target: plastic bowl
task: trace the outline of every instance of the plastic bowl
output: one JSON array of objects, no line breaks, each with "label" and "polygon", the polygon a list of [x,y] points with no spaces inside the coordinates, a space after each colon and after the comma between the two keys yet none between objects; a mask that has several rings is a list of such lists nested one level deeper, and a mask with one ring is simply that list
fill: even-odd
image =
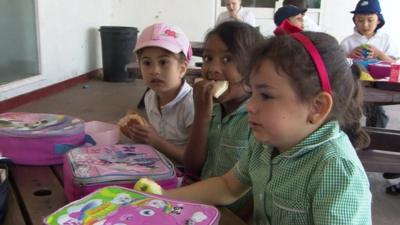
[{"label": "plastic bowl", "polygon": [[382,79],[390,76],[391,65],[387,63],[375,63],[377,64],[372,64],[368,65],[368,71],[374,79]]},{"label": "plastic bowl", "polygon": [[119,137],[120,133],[119,128],[117,125],[103,122],[99,121],[90,121],[85,123],[85,130],[86,134],[90,135],[96,142],[96,145],[110,145],[115,144],[119,142]]}]

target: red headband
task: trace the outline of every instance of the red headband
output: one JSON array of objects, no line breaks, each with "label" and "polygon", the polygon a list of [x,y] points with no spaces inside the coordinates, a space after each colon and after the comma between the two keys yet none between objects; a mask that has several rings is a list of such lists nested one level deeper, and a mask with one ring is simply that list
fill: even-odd
[{"label": "red headband", "polygon": [[322,89],[328,93],[332,95],[332,92],[326,67],[323,61],[321,56],[316,48],[309,38],[299,32],[302,30],[292,25],[286,20],[282,22],[280,26],[275,29],[274,33],[277,35],[289,34],[293,37],[304,46],[307,51],[311,57],[317,70],[320,80]]}]

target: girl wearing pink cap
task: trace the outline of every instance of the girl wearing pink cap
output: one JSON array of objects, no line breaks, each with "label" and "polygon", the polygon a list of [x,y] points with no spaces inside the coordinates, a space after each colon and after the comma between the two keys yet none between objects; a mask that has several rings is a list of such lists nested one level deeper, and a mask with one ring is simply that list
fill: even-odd
[{"label": "girl wearing pink cap", "polygon": [[182,162],[184,150],[188,137],[190,133],[194,115],[193,96],[192,87],[183,79],[187,69],[188,63],[192,56],[192,52],[189,40],[179,27],[170,25],[163,23],[158,23],[145,28],[138,38],[134,51],[137,55],[139,65],[144,82],[150,89],[145,96],[145,105],[147,116],[151,126],[133,125],[128,129],[122,131],[124,134],[136,142],[149,144],[153,146],[162,153],[178,162]]}]

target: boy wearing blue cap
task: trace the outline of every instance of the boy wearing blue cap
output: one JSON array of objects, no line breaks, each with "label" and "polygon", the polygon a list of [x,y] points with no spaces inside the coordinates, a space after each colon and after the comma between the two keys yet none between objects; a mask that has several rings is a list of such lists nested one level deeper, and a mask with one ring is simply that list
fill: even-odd
[{"label": "boy wearing blue cap", "polygon": [[354,33],[343,40],[341,44],[342,47],[345,51],[348,57],[357,59],[364,58],[373,58],[392,63],[396,61],[396,59],[400,57],[400,53],[388,34],[380,32],[379,30],[385,23],[378,0],[360,0],[357,5],[354,11],[350,12],[354,14],[353,19],[355,26]]},{"label": "boy wearing blue cap", "polygon": [[[400,56],[400,53],[388,34],[378,31],[385,23],[378,0],[360,0],[357,5],[355,10],[350,13],[354,13],[353,21],[355,24],[355,28],[354,33],[343,40],[341,44],[342,47],[345,51],[348,57],[357,59],[364,58],[373,58],[392,63],[396,61]],[[366,125],[374,127],[385,127],[389,120],[382,106],[365,106],[366,121]],[[394,185],[387,188],[387,193],[392,194],[400,194],[400,184]],[[383,175],[386,178],[396,178],[400,176],[400,174],[391,174],[387,173]]]},{"label": "boy wearing blue cap", "polygon": [[304,28],[304,22],[303,17],[307,9],[301,8],[292,5],[288,5],[280,8],[275,12],[274,17],[274,22],[277,27],[278,27],[286,20],[292,25],[301,29],[302,31]]},{"label": "boy wearing blue cap", "polygon": [[[354,11],[350,12],[354,14],[353,19],[355,26],[354,33],[343,40],[341,45],[348,57],[357,59],[368,58],[372,58],[391,63],[394,63],[399,58],[400,53],[388,34],[379,31],[379,29],[386,23],[381,12],[381,8],[378,0],[360,0],[357,5]],[[378,127],[386,127],[389,119],[381,106],[369,106],[365,108],[365,113],[367,118],[366,123],[367,126]]]}]

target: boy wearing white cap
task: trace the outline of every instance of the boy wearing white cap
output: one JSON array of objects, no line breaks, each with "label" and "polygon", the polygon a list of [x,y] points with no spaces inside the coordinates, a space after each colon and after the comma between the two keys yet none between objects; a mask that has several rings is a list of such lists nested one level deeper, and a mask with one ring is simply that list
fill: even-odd
[{"label": "boy wearing white cap", "polygon": [[138,38],[134,51],[136,53],[143,80],[150,89],[145,96],[145,109],[151,126],[133,125],[122,132],[127,136],[137,142],[144,143],[151,145],[167,156],[181,163],[182,161],[184,150],[188,137],[190,133],[194,115],[193,94],[192,87],[183,79],[187,69],[188,63],[192,56],[192,51],[189,40],[179,27],[170,25],[163,23],[156,23],[144,29]]}]

